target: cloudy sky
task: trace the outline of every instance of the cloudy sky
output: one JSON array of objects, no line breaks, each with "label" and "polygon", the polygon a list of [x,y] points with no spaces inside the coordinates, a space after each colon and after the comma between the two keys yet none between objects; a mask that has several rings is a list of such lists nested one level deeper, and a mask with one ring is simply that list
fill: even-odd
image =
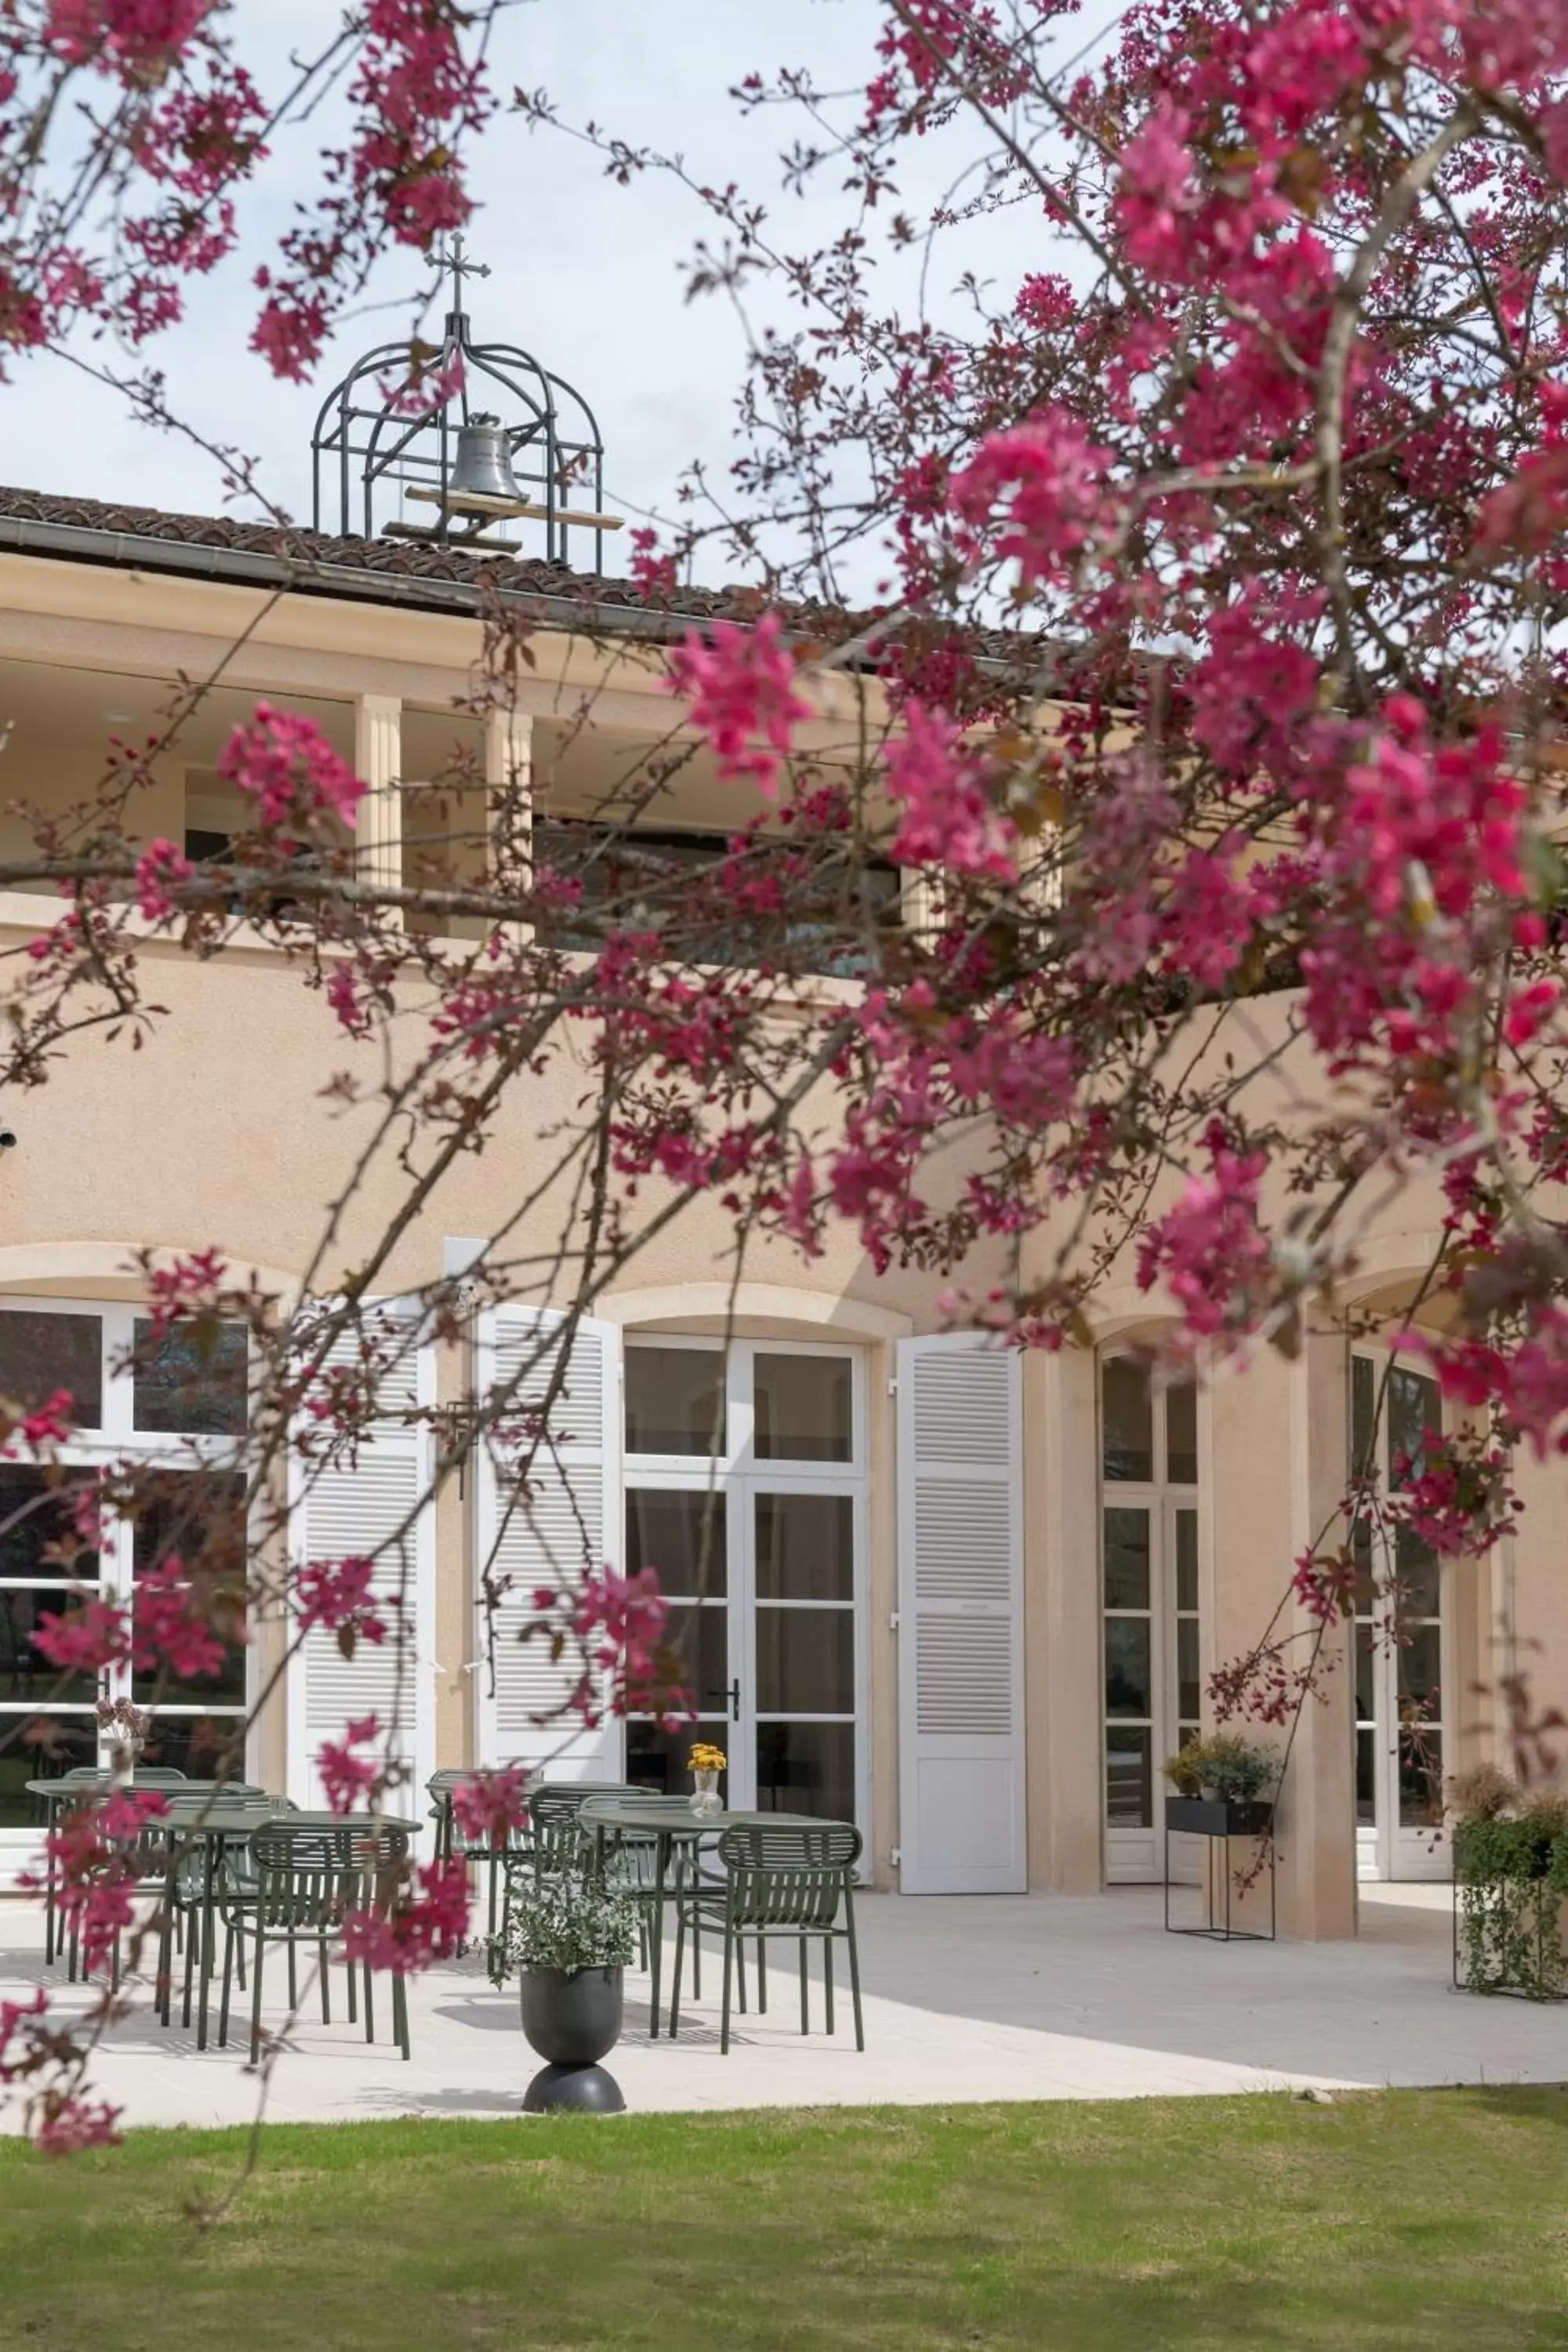
[{"label": "cloudy sky", "polygon": [[[627,516],[669,510],[676,478],[692,457],[725,463],[745,329],[723,299],[684,300],[679,266],[706,225],[699,205],[671,180],[650,173],[622,190],[582,143],[502,115],[476,152],[471,184],[482,205],[469,241],[494,273],[470,301],[476,326],[490,338],[518,341],[580,389],[597,410],[607,450],[608,503]],[[738,183],[768,201],[774,233],[790,250],[810,247],[835,224],[832,194],[805,201],[780,190],[776,153],[797,126],[781,113],[743,121],[726,92],[750,70],[804,64],[825,89],[864,87],[880,14],[871,0],[527,0],[504,18],[497,48],[497,85],[547,89],[567,121],[593,120],[630,142],[680,153],[699,180]],[[249,277],[310,190],[321,122],[282,140],[247,209],[245,248],[221,274],[193,290],[189,320],[145,353],[167,374],[172,404],[205,434],[259,457],[268,494],[296,516],[309,517],[309,436],[320,395],[363,347],[405,330],[420,270],[412,257],[393,257],[370,293],[384,307],[348,322],[313,387],[280,386],[246,348],[258,301]],[[0,478],[13,484],[197,511],[219,511],[223,490],[214,461],[182,439],[152,432],[127,417],[122,402],[55,357],[27,363],[0,394],[5,442]],[[321,0],[237,0],[246,55],[265,88],[279,86],[289,53],[321,40]],[[1037,220],[1016,213],[989,222],[961,258],[1005,286],[1055,260]],[[900,196],[912,211],[939,198],[964,157],[934,140],[913,158]],[[1063,38],[1064,59],[1109,15],[1097,0]],[[932,279],[930,299],[945,309],[960,263],[950,253]],[[96,355],[125,367],[126,356],[99,345]]]}]

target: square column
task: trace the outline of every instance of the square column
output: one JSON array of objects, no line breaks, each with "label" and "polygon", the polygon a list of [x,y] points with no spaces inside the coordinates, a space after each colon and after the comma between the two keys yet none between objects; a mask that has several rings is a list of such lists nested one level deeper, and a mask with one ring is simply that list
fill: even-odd
[{"label": "square column", "polygon": [[[1213,1389],[1205,1485],[1213,1533],[1215,1586],[1209,1664],[1223,1664],[1254,1648],[1279,1611],[1275,1632],[1288,1636],[1287,1664],[1306,1664],[1318,1621],[1288,1593],[1296,1559],[1312,1546],[1342,1540],[1343,1523],[1333,1516],[1343,1496],[1348,1472],[1348,1361],[1343,1333],[1322,1328],[1306,1332],[1294,1362],[1264,1347],[1245,1370],[1218,1372]],[[1279,1924],[1281,1936],[1315,1940],[1353,1937],[1357,1930],[1353,1721],[1353,1656],[1350,1626],[1337,1619],[1323,1633],[1316,1686],[1300,1706],[1277,1819]],[[1267,1735],[1282,1749],[1289,1725]],[[1253,1735],[1258,1727],[1239,1721],[1234,1728]]]},{"label": "square column", "polygon": [[1057,1353],[1031,1350],[1024,1356],[1025,1495],[1025,1614],[1029,1885],[1064,1894],[1099,1893],[1102,1883],[1102,1696],[1097,1355],[1090,1349],[1065,1347]]},{"label": "square column", "polygon": [[[384,887],[403,887],[403,815],[401,795],[401,700],[393,697],[363,695],[355,705],[355,772],[367,788],[359,804],[356,819],[356,861],[360,878]],[[388,909],[388,920],[401,924],[401,910]]]},{"label": "square column", "polygon": [[531,715],[511,709],[491,709],[485,717],[484,778],[487,793],[490,881],[498,889],[522,894],[531,887],[532,803],[531,789]]}]

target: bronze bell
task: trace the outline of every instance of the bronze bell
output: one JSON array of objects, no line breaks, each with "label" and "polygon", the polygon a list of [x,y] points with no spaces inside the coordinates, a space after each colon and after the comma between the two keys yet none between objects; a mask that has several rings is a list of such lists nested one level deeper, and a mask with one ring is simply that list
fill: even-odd
[{"label": "bronze bell", "polygon": [[475,415],[458,429],[456,455],[448,486],[449,494],[455,498],[474,495],[521,502],[522,495],[511,471],[509,433],[493,415],[482,414]]}]

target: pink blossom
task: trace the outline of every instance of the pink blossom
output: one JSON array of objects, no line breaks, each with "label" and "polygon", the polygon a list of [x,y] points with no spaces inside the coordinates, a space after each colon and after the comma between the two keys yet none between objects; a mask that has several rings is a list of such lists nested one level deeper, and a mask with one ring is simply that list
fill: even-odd
[{"label": "pink blossom", "polygon": [[32,2120],[32,2137],[39,2151],[47,2157],[58,2158],[96,2147],[121,2146],[123,2136],[118,2127],[124,2110],[103,2100],[96,2100],[67,2091],[52,2089],[43,2093],[35,2104]]},{"label": "pink blossom", "polygon": [[1210,1143],[1211,1174],[1189,1179],[1176,1204],[1149,1223],[1138,1245],[1138,1286],[1146,1291],[1162,1280],[1182,1309],[1185,1329],[1198,1339],[1247,1330],[1268,1296],[1271,1249],[1259,1223],[1259,1189],[1268,1162],[1263,1151],[1239,1153],[1216,1139]]},{"label": "pink blossom", "polygon": [[721,620],[714,623],[708,644],[693,630],[670,657],[669,689],[689,700],[690,724],[706,737],[714,752],[720,776],[731,780],[752,778],[765,800],[776,797],[780,774],[792,748],[795,727],[811,715],[809,705],[795,690],[795,667],[784,642],[779,615],[765,612],[751,630]]},{"label": "pink blossom", "polygon": [[471,1844],[485,1843],[502,1847],[510,1834],[526,1824],[528,1818],[528,1775],[525,1768],[512,1767],[498,1770],[476,1772],[452,1789],[451,1811],[460,1835]]},{"label": "pink blossom", "polygon": [[934,866],[963,874],[1008,880],[1016,879],[1016,832],[985,791],[981,761],[963,747],[962,728],[912,698],[904,705],[902,731],[889,748],[886,762],[886,785],[901,812],[890,855],[900,864],[912,866]]},{"label": "pink blossom", "polygon": [[110,1665],[127,1661],[132,1646],[126,1609],[85,1593],[68,1613],[43,1612],[31,1637],[34,1646],[63,1675],[95,1675]]},{"label": "pink blossom", "polygon": [[294,1580],[294,1598],[301,1634],[318,1626],[378,1645],[385,1642],[388,1628],[374,1595],[374,1561],[367,1556],[347,1556],[340,1560],[311,1560],[299,1570]]},{"label": "pink blossom", "polygon": [[[201,1596],[193,1587],[182,1561],[172,1554],[137,1578],[133,1605],[132,1664],[142,1673],[159,1673],[166,1669],[183,1680],[217,1675],[225,1665],[227,1651],[205,1611]],[[243,1626],[237,1625],[233,1632],[242,1635]]]},{"label": "pink blossom", "polygon": [[253,720],[235,730],[218,761],[219,772],[257,801],[258,824],[268,831],[314,827],[323,816],[337,817],[351,826],[365,787],[333,749],[315,722],[299,714],[277,709],[263,701],[257,704]]},{"label": "pink blossom", "polygon": [[421,1864],[390,1902],[353,1908],[343,1919],[342,1946],[344,1960],[398,1974],[414,1973],[457,1956],[467,1936],[470,1906],[467,1865],[459,1857]]},{"label": "pink blossom", "polygon": [[1090,441],[1077,417],[1060,408],[1043,408],[1022,425],[989,435],[970,464],[952,478],[950,509],[963,528],[962,543],[971,561],[1016,562],[1025,588],[1040,581],[1066,582],[1075,562],[1090,546],[1107,520],[1106,480],[1109,453]]},{"label": "pink blossom", "polygon": [[378,1717],[374,1715],[347,1722],[342,1741],[323,1741],[317,1754],[317,1766],[330,1810],[336,1813],[350,1814],[362,1796],[369,1799],[379,1784],[381,1776],[375,1759],[354,1752],[374,1744],[382,1733]]},{"label": "pink blossom", "polygon": [[1202,202],[1194,173],[1194,160],[1187,142],[1192,126],[1190,115],[1163,95],[1152,113],[1122,148],[1115,210],[1130,260],[1158,277],[1182,279],[1190,268],[1192,247],[1185,226]]},{"label": "pink blossom", "polygon": [[194,869],[189,859],[170,841],[162,837],[152,842],[137,862],[136,890],[139,909],[148,921],[163,921],[175,913],[175,904],[169,895],[169,886],[188,881]]}]

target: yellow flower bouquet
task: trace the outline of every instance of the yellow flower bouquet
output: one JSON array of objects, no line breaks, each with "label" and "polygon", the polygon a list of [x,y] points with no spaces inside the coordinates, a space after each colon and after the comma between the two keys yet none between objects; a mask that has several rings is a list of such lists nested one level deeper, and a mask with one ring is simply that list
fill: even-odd
[{"label": "yellow flower bouquet", "polygon": [[719,1790],[719,1775],[725,1769],[727,1760],[722,1750],[711,1743],[695,1742],[690,1751],[689,1763],[694,1781],[694,1792],[689,1801],[691,1811],[701,1818],[723,1811],[723,1801]]}]

